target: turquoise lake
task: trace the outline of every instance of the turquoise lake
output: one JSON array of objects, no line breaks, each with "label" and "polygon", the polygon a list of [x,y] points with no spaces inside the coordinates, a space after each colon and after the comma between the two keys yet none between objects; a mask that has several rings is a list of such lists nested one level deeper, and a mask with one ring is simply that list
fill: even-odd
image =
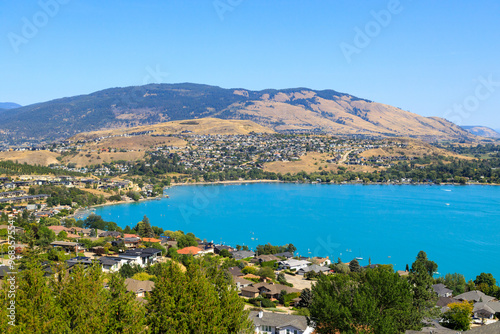
[{"label": "turquoise lake", "polygon": [[464,274],[467,280],[473,279],[482,272],[490,272],[500,280],[500,186],[486,186],[334,185],[271,183],[254,184],[178,186],[169,188],[165,192],[171,198],[95,208],[95,212],[106,220],[115,222],[123,228],[127,225],[132,227],[146,215],[150,218],[151,224],[159,226],[166,230],[180,230],[194,233],[197,237],[218,243],[247,245],[252,248],[259,244],[270,243],[274,245],[293,243],[301,256],[329,256],[333,261],[340,257],[345,263],[356,257],[362,257],[361,265],[367,265],[370,257],[372,263],[393,264],[396,270],[404,270],[406,264],[411,264],[420,250],[424,250],[430,259],[437,262],[440,275],[456,272]]}]

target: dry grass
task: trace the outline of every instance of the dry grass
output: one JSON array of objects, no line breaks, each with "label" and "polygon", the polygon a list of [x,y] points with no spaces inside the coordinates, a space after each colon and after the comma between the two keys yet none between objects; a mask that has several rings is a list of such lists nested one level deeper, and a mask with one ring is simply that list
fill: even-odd
[{"label": "dry grass", "polygon": [[125,160],[126,161],[134,161],[138,160],[143,159],[145,154],[145,150],[141,150],[141,151],[121,152],[112,153],[108,152],[79,152],[76,156],[66,157],[63,161],[63,163],[75,163],[77,167],[87,166],[92,165],[101,164],[105,162],[109,163],[113,161]]},{"label": "dry grass", "polygon": [[175,121],[151,125],[128,128],[105,130],[85,133],[81,133],[71,138],[71,140],[91,139],[104,136],[128,134],[136,132],[151,131],[155,134],[159,135],[176,134],[180,134],[185,131],[190,131],[191,134],[224,134],[228,135],[233,134],[249,134],[250,132],[263,133],[275,133],[270,129],[257,124],[251,121],[241,120],[227,120],[212,118],[202,118],[198,119],[179,121]]},{"label": "dry grass", "polygon": [[44,150],[42,151],[14,151],[0,152],[0,161],[8,160],[20,163],[25,163],[33,165],[35,164],[45,166],[52,164],[57,164],[60,162],[56,159],[60,154]]},{"label": "dry grass", "polygon": [[337,164],[333,163],[326,163],[326,159],[327,160],[332,158],[327,154],[315,152],[309,152],[301,157],[300,161],[291,161],[285,162],[279,161],[267,163],[264,164],[264,170],[269,172],[282,173],[297,173],[303,171],[307,173],[317,172],[322,171],[318,168],[329,171],[330,170],[337,171]]}]

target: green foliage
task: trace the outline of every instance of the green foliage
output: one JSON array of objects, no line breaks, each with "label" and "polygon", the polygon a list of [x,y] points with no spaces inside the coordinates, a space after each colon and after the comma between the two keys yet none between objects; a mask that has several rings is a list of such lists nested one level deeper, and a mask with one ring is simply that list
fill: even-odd
[{"label": "green foliage", "polygon": [[357,272],[361,271],[361,267],[356,259],[353,259],[349,264],[349,268],[351,272]]},{"label": "green foliage", "polygon": [[257,296],[259,297],[249,299],[248,302],[256,306],[266,308],[275,308],[276,306],[276,304],[272,302],[272,301],[261,296]]},{"label": "green foliage", "polygon": [[297,306],[303,308],[308,308],[312,302],[313,297],[312,294],[311,290],[309,288],[305,288],[301,293],[300,296],[300,300]]},{"label": "green foliage", "polygon": [[103,220],[101,216],[93,214],[92,212],[83,222],[83,226],[88,229],[98,229],[108,231],[115,231],[118,227],[116,223],[112,222],[107,222]]},{"label": "green foliage", "polygon": [[180,249],[191,246],[197,246],[198,244],[197,240],[194,234],[192,233],[187,233],[186,235],[182,235],[177,238],[177,243],[178,241],[177,247]]},{"label": "green foliage", "polygon": [[143,281],[152,280],[156,279],[154,275],[151,275],[145,272],[138,272],[132,276],[132,279]]},{"label": "green foliage", "polygon": [[134,276],[135,274],[139,273],[144,272],[144,268],[143,268],[138,265],[134,264],[135,265],[131,265],[128,263],[124,263],[126,264],[123,264],[119,271],[119,274],[124,278],[130,278]]},{"label": "green foliage", "polygon": [[105,203],[106,201],[104,197],[95,195],[82,190],[77,188],[70,188],[62,186],[45,185],[41,186],[34,186],[30,188],[30,194],[36,195],[37,194],[47,194],[51,196],[47,200],[47,206],[68,205],[72,205],[72,202],[76,202],[81,207],[96,205]]},{"label": "green foliage", "polygon": [[470,329],[471,318],[473,309],[473,305],[467,301],[464,301],[460,303],[452,303],[448,305],[450,309],[444,313],[443,318],[443,325],[454,330],[466,331]]},{"label": "green foliage", "polygon": [[268,243],[269,244],[263,245],[258,245],[256,248],[256,254],[259,255],[267,255],[280,253],[287,252],[291,252],[291,253],[295,252],[296,248],[293,244],[289,244],[282,246],[274,246]]},{"label": "green foliage", "polygon": [[410,283],[395,273],[383,268],[378,268],[366,271],[355,277],[344,275],[322,275],[312,289],[313,299],[309,307],[311,317],[323,334],[338,333],[401,333],[408,329],[417,329],[421,328],[422,313],[417,310],[413,303]]},{"label": "green foliage", "polygon": [[0,174],[15,175],[45,175],[49,174],[54,175],[82,176],[85,174],[59,169],[54,169],[47,167],[36,165],[22,164],[10,161],[4,160],[6,161],[0,161]]},{"label": "green foliage", "polygon": [[269,278],[273,280],[275,279],[275,274],[274,270],[270,267],[263,267],[258,270],[257,275],[261,277],[262,278]]},{"label": "green foliage", "polygon": [[147,298],[148,322],[152,333],[253,333],[253,326],[248,317],[248,311],[244,311],[244,302],[239,298],[236,288],[227,277],[224,271],[219,269],[215,265],[207,267],[200,262],[196,262],[189,266],[185,274],[176,263],[171,262],[162,266],[162,272],[155,283],[155,287]]},{"label": "green foliage", "polygon": [[450,274],[452,273],[449,273],[445,275],[444,282],[443,282],[449,289],[453,290],[453,295],[457,295],[466,292],[466,282],[465,278],[462,274],[456,273]]}]

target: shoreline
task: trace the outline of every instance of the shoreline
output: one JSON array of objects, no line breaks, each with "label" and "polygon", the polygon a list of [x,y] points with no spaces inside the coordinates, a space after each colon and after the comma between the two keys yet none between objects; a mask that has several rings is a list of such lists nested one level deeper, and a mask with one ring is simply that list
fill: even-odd
[{"label": "shoreline", "polygon": [[[500,184],[491,184],[487,183],[483,184],[479,183],[467,184],[464,185],[452,183],[443,183],[439,184],[429,183],[374,183],[353,182],[337,183],[313,182],[304,182],[302,183],[293,181],[293,182],[278,180],[228,180],[224,181],[207,182],[205,181],[196,182],[174,183],[168,186],[164,187],[164,190],[176,186],[189,186],[212,185],[227,185],[248,184],[271,183],[280,183],[303,184],[328,185],[356,185],[371,186],[375,185],[384,186],[424,186],[422,185],[431,186],[500,186]],[[132,200],[111,202],[107,203],[99,204],[84,208],[77,209],[73,215],[68,216],[68,218],[77,218],[76,216],[87,211],[91,212],[93,208],[116,205],[137,203],[152,200],[157,200],[163,198],[168,198],[163,194],[155,197],[143,198],[137,201]]]}]

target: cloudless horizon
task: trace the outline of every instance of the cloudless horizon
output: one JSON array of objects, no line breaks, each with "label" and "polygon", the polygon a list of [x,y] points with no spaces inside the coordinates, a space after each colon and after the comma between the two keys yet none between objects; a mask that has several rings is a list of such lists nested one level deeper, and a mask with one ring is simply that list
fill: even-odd
[{"label": "cloudless horizon", "polygon": [[0,42],[0,102],[13,102],[26,105],[58,98],[86,94],[107,88],[141,85],[147,83],[172,83],[189,82],[220,86],[224,88],[243,88],[253,90],[305,87],[317,90],[330,89],[394,106],[425,116],[444,117],[460,125],[482,125],[500,129],[500,68],[499,21],[500,3],[492,0],[470,3],[392,0],[364,2],[341,0],[335,2],[284,0],[271,1],[255,0],[150,1],[140,2],[125,0],[95,1],[42,0],[18,2],[1,1]]}]

